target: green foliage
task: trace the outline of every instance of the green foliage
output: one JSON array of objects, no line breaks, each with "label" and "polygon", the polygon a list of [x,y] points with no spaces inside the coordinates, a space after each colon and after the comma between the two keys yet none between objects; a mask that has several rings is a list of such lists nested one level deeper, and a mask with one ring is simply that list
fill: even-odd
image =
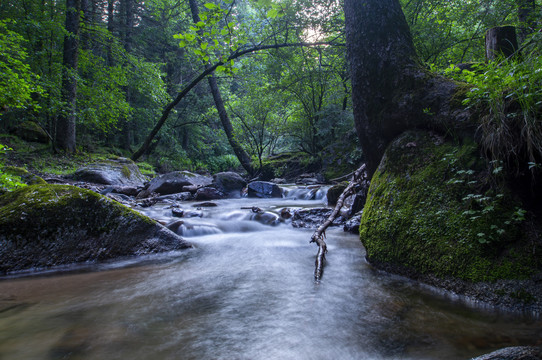
[{"label": "green foliage", "polygon": [[36,106],[32,99],[32,94],[39,94],[43,93],[43,89],[38,85],[39,76],[32,72],[27,62],[28,55],[23,46],[25,39],[16,32],[8,29],[9,22],[5,20],[0,20],[0,110],[10,108],[23,108],[32,105]]},{"label": "green foliage", "polygon": [[542,124],[540,120],[542,113],[542,59],[540,50],[542,43],[542,33],[536,33],[529,39],[522,59],[503,60],[481,65],[473,65],[473,71],[460,70],[456,67],[450,66],[443,72],[446,75],[468,83],[472,86],[466,95],[463,105],[474,108],[480,112],[480,130],[482,137],[482,145],[485,151],[493,160],[501,162],[509,169],[513,170],[528,167],[532,171],[538,170],[534,164],[540,163],[542,156]]},{"label": "green foliage", "polygon": [[12,149],[0,143],[0,194],[1,194],[7,191],[12,191],[18,188],[26,186],[26,185],[23,181],[19,175],[12,174],[4,169],[3,157],[7,151],[12,151]]}]

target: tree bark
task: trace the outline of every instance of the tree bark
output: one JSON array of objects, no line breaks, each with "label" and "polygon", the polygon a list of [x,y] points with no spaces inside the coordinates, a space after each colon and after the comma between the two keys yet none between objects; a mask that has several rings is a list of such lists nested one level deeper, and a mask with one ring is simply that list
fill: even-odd
[{"label": "tree bark", "polygon": [[486,56],[487,61],[492,61],[500,57],[508,58],[514,55],[518,49],[518,46],[516,34],[516,28],[513,26],[503,26],[501,27],[495,27],[487,30],[485,38]]},{"label": "tree bark", "polygon": [[369,178],[374,173],[388,144],[398,135],[408,129],[419,127],[446,132],[472,126],[470,122],[470,112],[453,107],[452,102],[457,87],[453,82],[432,74],[422,66],[416,54],[409,28],[398,0],[345,0],[344,6],[345,12],[347,51],[351,72],[353,111],[357,134],[365,157]]},{"label": "tree bark", "polygon": [[80,18],[81,0],[66,0],[66,13],[65,28],[67,33],[64,39],[63,64],[62,89],[62,99],[67,104],[66,109],[59,117],[57,121],[55,138],[57,148],[69,152],[75,152],[76,148],[76,109],[77,87],[78,49],[79,51],[79,24]]},{"label": "tree bark", "polygon": [[536,26],[536,7],[535,0],[516,0],[518,13],[519,27],[519,35],[518,33],[519,40],[520,45],[529,34],[533,32],[533,31]]},{"label": "tree bark", "polygon": [[[229,143],[242,166],[250,175],[254,175],[254,168],[250,157],[237,140],[234,135],[234,130],[226,110],[224,104],[214,73],[208,77],[209,85],[221,122]],[[190,7],[194,23],[197,23],[201,21],[197,4],[195,0],[189,0]],[[209,63],[204,63],[206,70],[211,66]]]}]

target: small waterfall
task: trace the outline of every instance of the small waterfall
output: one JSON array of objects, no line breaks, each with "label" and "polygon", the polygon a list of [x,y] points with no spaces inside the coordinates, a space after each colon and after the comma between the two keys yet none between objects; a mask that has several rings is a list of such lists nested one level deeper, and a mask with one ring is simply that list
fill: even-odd
[{"label": "small waterfall", "polygon": [[282,192],[284,198],[292,200],[324,200],[327,194],[329,187],[330,186],[315,185],[311,186],[287,186],[281,187]]}]

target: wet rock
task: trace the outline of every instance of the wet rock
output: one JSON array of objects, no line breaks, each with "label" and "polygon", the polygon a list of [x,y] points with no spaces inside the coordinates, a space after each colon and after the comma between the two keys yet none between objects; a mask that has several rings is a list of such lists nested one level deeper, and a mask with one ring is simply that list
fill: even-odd
[{"label": "wet rock", "polygon": [[193,200],[193,195],[189,192],[182,192],[180,193],[170,194],[161,196],[157,196],[155,199],[158,201],[166,201],[164,202],[172,201],[170,202],[179,201],[184,201]]},{"label": "wet rock", "polygon": [[106,162],[89,165],[78,169],[74,174],[74,178],[81,181],[106,185],[117,185],[137,187],[142,187],[146,179],[144,175],[143,176],[135,163],[128,159],[121,158],[116,160],[111,160]]},{"label": "wet rock", "polygon": [[[294,212],[292,219],[292,226],[296,228],[316,228],[322,224],[331,214],[333,210],[328,208],[314,208],[310,209],[305,209],[299,210]],[[333,226],[337,226],[344,223],[344,219],[340,215],[332,224]]]},{"label": "wet rock", "polygon": [[211,184],[212,180],[210,177],[196,174],[186,171],[176,171],[159,176],[153,179],[146,190],[146,192],[154,192],[163,195],[185,192],[184,187],[189,186],[203,187]]},{"label": "wet rock", "polygon": [[122,204],[127,205],[133,203],[133,198],[132,198],[129,196],[122,194],[108,193],[106,196]]},{"label": "wet rock", "polygon": [[280,223],[280,217],[276,214],[269,212],[263,211],[254,214],[251,219],[252,220],[256,221],[265,225],[276,225]]},{"label": "wet rock", "polygon": [[292,209],[286,208],[284,208],[280,210],[280,217],[285,220],[291,219],[293,215],[292,213]]},{"label": "wet rock", "polygon": [[184,212],[184,218],[201,217],[203,216],[203,212],[202,211],[198,211],[190,210]]},{"label": "wet rock", "polygon": [[287,184],[287,180],[283,178],[275,178],[269,181],[272,182],[276,184],[282,185]]},{"label": "wet rock", "polygon": [[255,181],[248,184],[248,197],[267,198],[280,198],[282,195],[280,188],[275,184],[271,182],[259,181]]},{"label": "wet rock", "polygon": [[348,185],[348,182],[345,181],[335,185],[328,189],[327,195],[326,195],[329,207],[330,206],[335,206],[337,203],[338,199],[340,196],[344,191]]},{"label": "wet rock", "polygon": [[361,220],[361,214],[356,215],[345,222],[343,229],[345,232],[349,232],[355,234],[359,234],[359,228]]},{"label": "wet rock", "polygon": [[47,134],[36,122],[32,121],[24,121],[15,128],[15,133],[22,139],[27,141],[36,142],[47,144],[50,140]]},{"label": "wet rock", "polygon": [[131,186],[110,186],[103,189],[100,193],[100,194],[105,195],[110,194],[108,193],[120,194],[128,196],[135,196],[139,193],[139,189],[135,187]]},{"label": "wet rock", "polygon": [[161,225],[131,209],[94,192],[72,186],[62,185],[32,185],[0,196],[0,273],[4,273],[35,268],[44,268],[72,263],[101,261],[121,257],[182,249],[190,246],[187,242]]},{"label": "wet rock", "polygon": [[523,347],[510,347],[498,350],[489,354],[474,358],[471,360],[542,360],[542,347]]},{"label": "wet rock", "polygon": [[201,201],[202,200],[213,200],[222,199],[224,196],[224,194],[218,190],[214,188],[210,187],[206,187],[198,189],[195,195],[195,200]]},{"label": "wet rock", "polygon": [[318,173],[311,173],[307,174],[301,174],[296,181],[297,184],[310,185],[322,184],[325,183],[325,179],[323,175]]},{"label": "wet rock", "polygon": [[247,183],[239,174],[232,172],[222,172],[214,175],[213,178],[212,186],[222,193],[228,197],[235,197],[233,198],[241,197],[242,190],[246,187]]},{"label": "wet rock", "polygon": [[176,217],[182,218],[184,215],[184,210],[182,209],[177,208],[173,208],[172,210],[172,214],[175,218]]},{"label": "wet rock", "polygon": [[215,203],[211,202],[204,202],[202,203],[195,204],[192,206],[198,208],[207,207],[215,207],[219,206]]}]

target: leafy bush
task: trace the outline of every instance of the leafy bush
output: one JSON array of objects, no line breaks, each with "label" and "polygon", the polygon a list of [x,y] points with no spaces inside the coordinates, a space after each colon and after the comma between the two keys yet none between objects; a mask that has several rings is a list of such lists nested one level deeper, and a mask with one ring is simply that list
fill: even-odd
[{"label": "leafy bush", "polygon": [[542,112],[542,55],[540,50],[542,43],[542,33],[536,33],[526,42],[522,59],[512,59],[493,62],[488,64],[474,65],[472,71],[462,70],[452,65],[443,73],[456,79],[471,84],[472,88],[467,93],[463,104],[478,110],[481,114],[479,128],[482,140],[481,145],[491,159],[501,162],[510,169],[519,170],[528,166],[530,170],[534,171],[542,161],[542,123],[540,119]]}]

